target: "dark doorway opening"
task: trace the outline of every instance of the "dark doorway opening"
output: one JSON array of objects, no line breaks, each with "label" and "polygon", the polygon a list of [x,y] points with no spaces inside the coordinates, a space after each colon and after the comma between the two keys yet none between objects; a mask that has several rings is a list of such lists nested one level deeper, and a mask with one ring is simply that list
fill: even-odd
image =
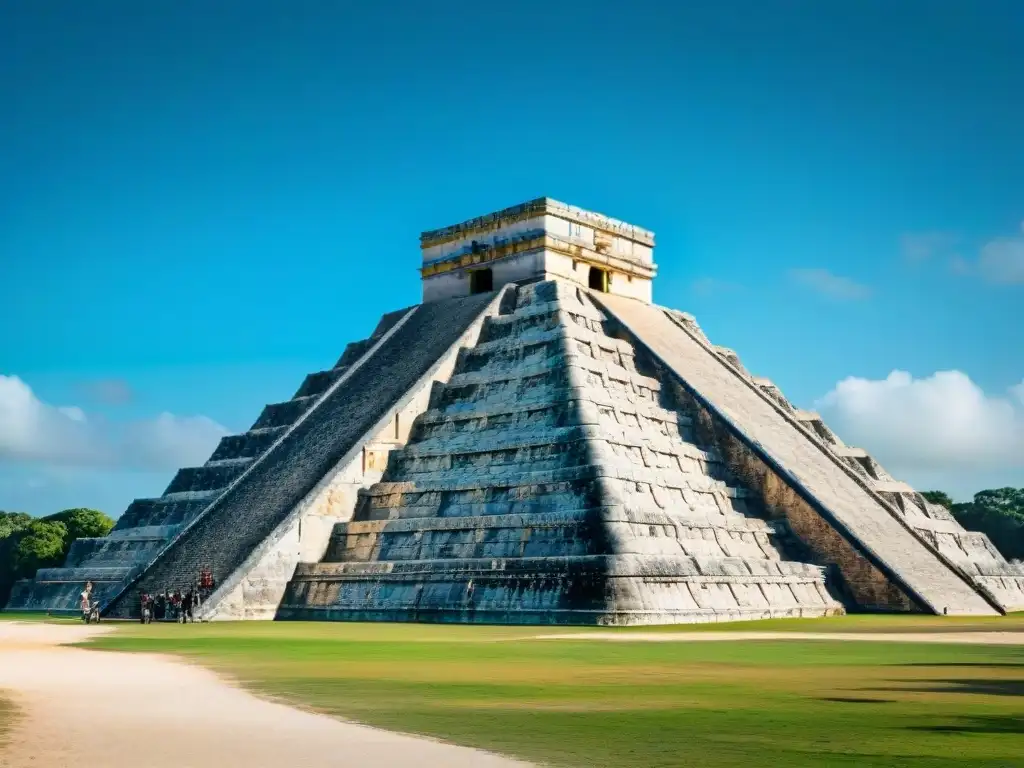
[{"label": "dark doorway opening", "polygon": [[608,275],[607,271],[596,267],[591,267],[589,271],[589,288],[603,292],[608,292]]},{"label": "dark doorway opening", "polygon": [[470,284],[471,294],[476,294],[489,292],[493,291],[493,275],[490,267],[485,269],[475,270],[470,272]]}]

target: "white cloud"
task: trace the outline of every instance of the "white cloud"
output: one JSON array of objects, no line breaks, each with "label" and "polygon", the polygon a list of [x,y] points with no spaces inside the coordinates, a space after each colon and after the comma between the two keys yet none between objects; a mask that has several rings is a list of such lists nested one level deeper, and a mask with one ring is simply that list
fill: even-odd
[{"label": "white cloud", "polygon": [[944,371],[917,380],[908,373],[896,370],[880,381],[851,377],[844,380],[814,405],[825,420],[847,444],[867,449],[893,475],[923,489],[937,487],[966,497],[990,485],[1024,485],[1024,381],[1010,389],[1009,396],[990,396],[961,371]]},{"label": "white cloud", "polygon": [[205,416],[179,417],[164,412],[154,419],[118,423],[90,417],[78,406],[54,406],[41,401],[20,377],[0,375],[0,460],[43,463],[50,465],[76,467],[130,468],[152,470],[172,469],[204,462],[227,429]]},{"label": "white cloud", "polygon": [[1004,284],[1024,284],[1024,236],[999,238],[989,242],[982,247],[978,262],[979,270],[983,278],[990,282]]},{"label": "white cloud", "polygon": [[871,288],[852,279],[834,274],[825,269],[794,269],[789,271],[792,279],[826,297],[841,300],[862,300],[867,298],[872,294]]}]

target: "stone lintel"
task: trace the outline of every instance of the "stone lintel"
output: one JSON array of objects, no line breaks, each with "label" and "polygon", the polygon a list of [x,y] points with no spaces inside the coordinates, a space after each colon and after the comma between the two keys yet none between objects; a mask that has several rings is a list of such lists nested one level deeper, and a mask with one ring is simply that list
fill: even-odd
[{"label": "stone lintel", "polygon": [[596,213],[546,197],[541,197],[521,204],[442,228],[422,232],[420,236],[421,247],[425,248],[466,237],[478,233],[488,233],[521,221],[545,215],[550,215],[580,224],[651,247],[655,245],[653,232],[604,215]]}]

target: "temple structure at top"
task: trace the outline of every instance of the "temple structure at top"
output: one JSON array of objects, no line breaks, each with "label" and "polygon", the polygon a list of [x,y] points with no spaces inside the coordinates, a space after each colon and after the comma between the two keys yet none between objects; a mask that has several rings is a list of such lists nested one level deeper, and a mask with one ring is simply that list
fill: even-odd
[{"label": "temple structure at top", "polygon": [[654,232],[545,197],[531,201],[443,228],[423,232],[420,237],[422,257],[423,301],[427,302],[493,291],[507,284],[533,280],[560,279],[575,282],[586,288],[650,302],[656,267],[653,260]]}]

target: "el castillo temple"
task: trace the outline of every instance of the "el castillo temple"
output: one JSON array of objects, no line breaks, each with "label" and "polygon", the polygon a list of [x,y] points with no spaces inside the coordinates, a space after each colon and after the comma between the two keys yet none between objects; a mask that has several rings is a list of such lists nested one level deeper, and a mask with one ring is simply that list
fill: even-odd
[{"label": "el castillo temple", "polygon": [[138,617],[140,593],[187,587],[204,568],[213,572],[216,588],[202,606],[199,618],[622,625],[824,616],[857,610],[982,616],[1024,609],[1024,565],[1007,563],[984,535],[965,530],[944,510],[887,473],[864,449],[845,445],[814,413],[795,408],[771,381],[746,371],[736,353],[709,340],[691,315],[652,304],[654,235],[651,231],[546,198],[421,234],[422,304],[383,315],[370,338],[349,343],[335,366],[307,375],[291,399],[266,406],[247,433],[224,437],[204,466],[181,468],[161,496],[133,501],[108,537],[76,540],[63,567],[44,569],[16,586],[8,608],[20,611],[73,611],[87,580],[108,617]]}]

